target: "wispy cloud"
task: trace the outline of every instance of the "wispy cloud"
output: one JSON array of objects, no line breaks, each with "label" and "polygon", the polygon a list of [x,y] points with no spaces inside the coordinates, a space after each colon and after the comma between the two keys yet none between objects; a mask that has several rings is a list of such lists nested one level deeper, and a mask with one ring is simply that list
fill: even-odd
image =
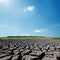
[{"label": "wispy cloud", "polygon": [[24,12],[30,11],[34,11],[35,9],[35,7],[33,6],[29,6],[25,8],[24,7]]},{"label": "wispy cloud", "polygon": [[43,31],[39,30],[33,30],[36,32],[41,33]]},{"label": "wispy cloud", "polygon": [[37,29],[33,30],[34,32],[39,33],[48,32],[48,29]]}]

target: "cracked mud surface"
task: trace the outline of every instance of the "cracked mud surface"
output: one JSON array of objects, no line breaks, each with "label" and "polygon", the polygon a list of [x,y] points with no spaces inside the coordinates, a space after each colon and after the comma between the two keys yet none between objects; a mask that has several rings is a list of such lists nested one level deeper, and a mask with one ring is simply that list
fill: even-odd
[{"label": "cracked mud surface", "polygon": [[0,40],[0,60],[60,60],[60,41],[50,40],[44,39],[42,40],[23,40],[25,41],[21,40]]}]

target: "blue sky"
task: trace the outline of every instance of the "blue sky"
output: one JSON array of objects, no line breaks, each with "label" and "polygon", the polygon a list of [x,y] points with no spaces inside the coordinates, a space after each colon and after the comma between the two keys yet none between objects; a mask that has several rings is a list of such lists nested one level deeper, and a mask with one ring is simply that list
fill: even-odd
[{"label": "blue sky", "polygon": [[12,36],[10,35],[14,36],[18,35],[19,36],[41,36],[56,37],[60,37],[60,0],[0,0],[0,36]]}]

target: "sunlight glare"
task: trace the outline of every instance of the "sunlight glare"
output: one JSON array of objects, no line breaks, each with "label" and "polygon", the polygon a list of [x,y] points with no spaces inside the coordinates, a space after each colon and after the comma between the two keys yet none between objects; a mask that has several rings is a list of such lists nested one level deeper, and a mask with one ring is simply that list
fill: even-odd
[{"label": "sunlight glare", "polygon": [[9,3],[12,1],[8,0],[0,0],[0,4],[7,6],[11,4]]}]

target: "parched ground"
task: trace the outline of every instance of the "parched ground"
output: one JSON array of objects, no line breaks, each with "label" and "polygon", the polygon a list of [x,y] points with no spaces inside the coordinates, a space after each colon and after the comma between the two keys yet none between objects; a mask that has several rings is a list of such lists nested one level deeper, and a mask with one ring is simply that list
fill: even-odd
[{"label": "parched ground", "polygon": [[60,60],[60,40],[51,40],[47,38],[43,38],[45,39],[37,40],[0,40],[0,60]]}]

